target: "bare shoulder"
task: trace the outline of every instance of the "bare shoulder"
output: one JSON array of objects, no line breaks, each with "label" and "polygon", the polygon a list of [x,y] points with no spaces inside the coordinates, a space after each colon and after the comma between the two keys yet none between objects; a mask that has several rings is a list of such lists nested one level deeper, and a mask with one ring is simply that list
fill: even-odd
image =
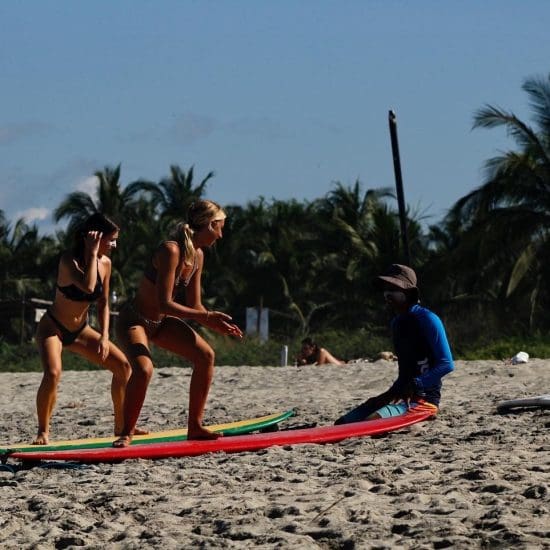
[{"label": "bare shoulder", "polygon": [[78,264],[77,260],[70,251],[66,251],[61,254],[59,261],[59,272],[65,271],[64,272],[68,271],[72,272],[75,269],[82,271],[81,267]]},{"label": "bare shoulder", "polygon": [[180,250],[177,242],[173,241],[164,241],[158,247],[154,255],[154,263],[155,267],[160,268],[164,267],[173,271],[180,262]]},{"label": "bare shoulder", "polygon": [[196,250],[197,260],[200,266],[201,265],[204,263],[204,253],[202,249],[200,248],[199,248]]},{"label": "bare shoulder", "polygon": [[164,253],[164,254],[173,255],[179,255],[180,248],[178,243],[175,241],[167,240],[169,241],[163,241],[159,246],[158,250]]},{"label": "bare shoulder", "polygon": [[110,267],[112,263],[111,259],[107,255],[103,255],[99,260],[101,264],[107,267]]},{"label": "bare shoulder", "polygon": [[178,243],[175,241],[164,241],[157,247],[156,255],[166,258],[173,258],[171,257],[179,258],[180,250]]},{"label": "bare shoulder", "polygon": [[99,265],[101,265],[103,273],[104,274],[110,275],[112,266],[112,262],[110,258],[106,255],[103,255],[99,260]]}]

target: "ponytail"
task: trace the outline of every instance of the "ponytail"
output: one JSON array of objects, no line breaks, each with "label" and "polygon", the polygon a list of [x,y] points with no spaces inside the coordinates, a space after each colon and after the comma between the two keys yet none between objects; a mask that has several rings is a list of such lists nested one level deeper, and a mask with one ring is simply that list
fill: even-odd
[{"label": "ponytail", "polygon": [[189,207],[187,214],[187,223],[181,222],[177,224],[172,234],[172,238],[178,242],[183,253],[185,264],[190,265],[193,263],[196,252],[192,239],[195,231],[199,231],[213,221],[226,219],[226,215],[220,205],[212,201],[204,199],[200,199],[192,203]]},{"label": "ponytail", "polygon": [[185,264],[189,265],[193,263],[194,258],[196,251],[193,243],[192,238],[194,232],[188,223],[183,223],[180,231],[182,236],[184,257]]},{"label": "ponytail", "polygon": [[192,265],[193,263],[196,252],[192,239],[194,231],[188,223],[179,222],[172,233],[172,238],[178,242],[183,253],[184,261],[185,265]]}]

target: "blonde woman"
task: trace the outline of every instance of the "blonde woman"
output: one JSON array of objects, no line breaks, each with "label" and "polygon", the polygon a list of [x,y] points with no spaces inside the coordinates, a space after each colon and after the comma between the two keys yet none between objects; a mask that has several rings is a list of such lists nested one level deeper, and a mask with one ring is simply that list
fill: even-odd
[{"label": "blonde woman", "polygon": [[[213,375],[215,354],[210,345],[183,320],[188,318],[222,334],[242,338],[242,333],[238,326],[231,322],[231,316],[218,311],[207,311],[201,302],[201,277],[204,259],[203,248],[212,246],[218,239],[222,238],[226,215],[220,206],[214,202],[200,199],[189,207],[187,222],[178,224],[172,240],[164,241],[154,252],[141,280],[135,299],[124,307],[120,314],[117,326],[118,341],[124,349],[132,367],[132,374],[127,386],[124,410],[124,428],[119,439],[113,444],[117,447],[124,447],[130,444],[131,438],[144,401],[154,367],[150,352],[151,343],[187,359],[194,364],[190,387],[188,421],[188,439],[213,439],[219,436],[205,429],[202,424],[204,410]],[[185,291],[185,305],[175,300],[176,291],[182,287]]]}]

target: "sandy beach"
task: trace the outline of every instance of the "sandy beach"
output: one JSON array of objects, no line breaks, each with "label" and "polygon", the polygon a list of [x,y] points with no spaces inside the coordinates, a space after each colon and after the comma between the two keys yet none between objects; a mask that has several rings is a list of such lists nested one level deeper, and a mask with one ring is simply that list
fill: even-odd
[{"label": "sandy beach", "polygon": [[[0,470],[0,543],[3,548],[250,548],[550,548],[550,411],[537,410],[505,415],[496,414],[495,404],[500,400],[550,393],[550,360],[531,359],[527,364],[511,365],[496,361],[456,361],[456,371],[445,378],[439,418],[382,437],[352,439],[336,444],[277,447],[255,453],[221,454],[155,461],[133,460],[117,464],[79,465],[47,464],[29,469]],[[285,425],[331,424],[343,411],[390,386],[398,368],[392,362],[380,361],[335,367],[218,367],[207,407],[206,423],[221,423],[296,408],[298,414]],[[64,372],[52,425],[52,440],[111,434],[112,424],[108,372]],[[40,374],[4,373],[0,375],[1,445],[31,440],[35,434],[34,402]],[[153,431],[184,426],[190,370],[170,367],[155,372],[139,424]]]}]

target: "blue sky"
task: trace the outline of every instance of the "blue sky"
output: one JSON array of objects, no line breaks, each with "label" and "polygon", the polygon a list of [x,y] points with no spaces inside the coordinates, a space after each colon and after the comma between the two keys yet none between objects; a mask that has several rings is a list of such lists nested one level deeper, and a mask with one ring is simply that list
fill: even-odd
[{"label": "blue sky", "polygon": [[395,185],[387,118],[389,109],[396,110],[406,202],[429,217],[426,223],[436,223],[456,200],[483,182],[483,161],[514,145],[501,130],[471,130],[473,113],[487,103],[504,107],[529,120],[527,98],[521,87],[525,77],[550,74],[550,3],[546,0],[431,1],[329,1],[325,0],[229,1],[24,1],[0,3],[0,81],[3,99],[0,117],[0,207],[11,221],[22,215],[46,231],[53,229],[51,212],[70,191],[92,189],[94,171],[121,163],[123,184],[142,178],[158,181],[169,173],[169,165],[194,166],[197,181],[211,170],[217,174],[208,187],[208,196],[224,204],[243,204],[258,197],[309,200],[325,195],[337,180],[349,186],[359,179],[366,189]]}]

